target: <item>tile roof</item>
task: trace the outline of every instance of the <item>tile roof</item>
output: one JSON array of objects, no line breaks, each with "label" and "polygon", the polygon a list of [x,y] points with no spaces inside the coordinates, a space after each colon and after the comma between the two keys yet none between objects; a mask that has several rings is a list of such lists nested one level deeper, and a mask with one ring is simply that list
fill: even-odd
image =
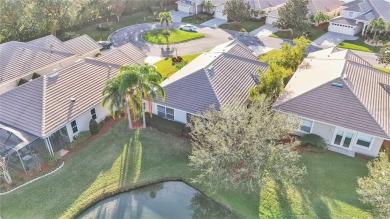
[{"label": "tile roof", "polygon": [[98,43],[87,35],[83,35],[78,37],[77,37],[64,42],[63,41],[63,45],[66,50],[67,51],[75,54],[82,55],[91,52],[95,50],[98,50],[102,48]]},{"label": "tile roof", "polygon": [[127,43],[122,46],[117,48],[106,54],[96,59],[100,61],[105,62],[121,65],[126,64],[130,65],[143,63],[146,57],[147,56],[143,53],[136,47],[132,44],[131,43]]},{"label": "tile roof", "polygon": [[74,56],[74,54],[67,52],[60,51],[37,46],[32,44],[25,43],[12,41],[6,43],[0,44],[0,84],[10,81],[15,80],[54,63],[59,62],[70,57]]},{"label": "tile roof", "polygon": [[43,37],[27,42],[29,44],[36,45],[34,46],[42,47],[55,50],[67,52],[65,48],[64,47],[63,42],[53,35],[48,35],[44,37]]},{"label": "tile roof", "polygon": [[[58,77],[50,77],[50,75],[45,75],[0,95],[0,122],[13,126],[37,136],[44,137],[57,130],[90,108],[101,102],[102,97],[101,93],[108,78],[115,76],[120,67],[119,62],[113,63],[103,62],[104,56],[97,60],[93,59],[86,59],[61,70],[58,73]],[[120,60],[125,60],[125,64],[137,64],[132,58],[126,59],[122,56],[136,54],[136,51],[126,54],[119,52],[110,52],[108,60],[115,60],[115,56]],[[70,97],[77,99],[74,103],[69,102]],[[125,45],[123,49],[125,52],[131,46]]]},{"label": "tile roof", "polygon": [[251,86],[255,85],[255,78],[257,78],[259,69],[266,71],[267,64],[260,62],[256,59],[249,57],[248,53],[241,50],[247,50],[251,54],[250,50],[234,41],[222,44],[230,49],[223,51],[221,46],[217,47],[209,52],[204,53],[173,75],[162,82],[161,86],[165,89],[166,95],[166,99],[164,103],[159,98],[156,102],[166,106],[186,111],[194,114],[205,111],[209,106],[213,105],[218,108],[222,105],[231,103],[236,101],[243,102],[247,100],[249,94],[248,92]]},{"label": "tile roof", "polygon": [[309,8],[311,13],[314,14],[321,11],[324,12],[330,12],[339,8],[340,8],[341,4],[340,0],[309,0],[308,3]]},{"label": "tile roof", "polygon": [[[331,48],[324,51],[315,52],[311,54],[305,59],[300,68],[294,75],[277,101],[274,105],[273,109],[295,114],[300,116],[335,125],[351,129],[387,139],[390,139],[390,93],[384,88],[390,85],[390,75],[374,68],[356,55],[347,50],[339,51]],[[342,89],[331,85],[335,82],[343,85]]]},{"label": "tile roof", "polygon": [[339,24],[343,24],[347,25],[356,26],[356,21],[354,19],[350,19],[339,16],[337,17],[336,17],[330,20],[329,22],[337,23]]},{"label": "tile roof", "polygon": [[385,21],[390,21],[390,1],[382,0],[369,0],[369,2],[372,7],[373,8],[376,15],[376,17],[383,17]]}]

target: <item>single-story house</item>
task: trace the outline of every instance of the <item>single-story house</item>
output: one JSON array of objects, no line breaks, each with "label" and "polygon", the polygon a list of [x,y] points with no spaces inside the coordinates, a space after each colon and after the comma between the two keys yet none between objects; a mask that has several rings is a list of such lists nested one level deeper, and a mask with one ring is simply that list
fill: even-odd
[{"label": "single-story house", "polygon": [[390,139],[390,74],[374,68],[350,50],[341,50],[337,48],[330,48],[321,51],[310,53],[297,70],[274,105],[273,109],[284,113],[296,115],[302,119],[302,124],[296,132],[301,135],[309,133],[317,134],[324,139],[330,150],[352,156],[357,153],[376,157],[384,141]]},{"label": "single-story house", "polygon": [[259,69],[266,71],[269,66],[265,63],[259,62],[257,57],[244,45],[236,41],[230,41],[216,47],[210,51],[203,53],[176,73],[165,80],[161,84],[166,93],[166,97],[165,101],[158,99],[152,102],[152,106],[145,109],[152,109],[152,113],[181,123],[188,123],[188,115],[198,115],[206,110],[211,106],[218,108],[225,104],[234,103],[243,103],[247,101],[249,96],[249,90],[258,80]]},{"label": "single-story house", "polygon": [[341,5],[341,12],[340,16],[333,18],[329,23],[328,31],[350,35],[355,35],[361,32],[363,36],[368,30],[371,20],[381,17],[386,21],[390,21],[390,0],[353,0]]},{"label": "single-story house", "polygon": [[203,11],[203,7],[202,5],[204,1],[205,0],[178,0],[180,1],[176,1],[177,6],[179,11],[185,12],[191,14],[198,14],[198,13]]},{"label": "single-story house", "polygon": [[[331,17],[335,17],[340,11],[340,6],[341,4],[339,0],[328,0],[324,1],[320,0],[309,0],[307,5],[309,11],[307,16],[310,17],[319,12],[323,12],[327,14]],[[278,8],[284,5],[285,4],[283,4],[273,10],[268,12],[266,19],[266,23],[271,25],[279,19]]]},{"label": "single-story house", "polygon": [[[89,121],[94,118],[98,123],[105,118],[109,113],[108,108],[102,106],[102,91],[107,80],[116,75],[121,65],[143,64],[146,56],[137,48],[130,44],[125,44],[98,58],[86,58],[75,63],[65,68],[62,68],[50,74],[44,75],[7,92],[0,94],[0,129],[5,131],[6,134],[16,136],[29,136],[22,139],[23,143],[23,147],[29,144],[31,139],[43,139],[44,143],[51,154],[59,150],[58,141],[63,142],[71,142],[81,131],[85,131],[89,129]],[[6,145],[6,147],[0,147],[0,153],[11,150],[15,150],[15,146],[19,144],[10,144],[9,139],[3,138],[4,142],[0,142],[0,146]],[[17,150],[23,149],[18,146]]]},{"label": "single-story house", "polygon": [[0,45],[0,94],[17,87],[18,81],[23,78],[27,80],[31,79],[33,73],[38,73],[41,75],[49,74],[62,68],[64,68],[73,64],[77,61],[86,57],[93,57],[100,51],[101,46],[88,36],[84,35],[64,42],[61,41],[53,35],[49,35],[29,42],[19,42],[13,41],[1,44]]}]

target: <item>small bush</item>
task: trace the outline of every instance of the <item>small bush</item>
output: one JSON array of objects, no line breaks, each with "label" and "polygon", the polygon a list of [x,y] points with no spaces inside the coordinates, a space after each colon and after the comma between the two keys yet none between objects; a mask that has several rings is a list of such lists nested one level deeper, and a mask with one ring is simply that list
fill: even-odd
[{"label": "small bush", "polygon": [[101,23],[97,25],[97,30],[104,31],[108,31],[112,28],[111,27],[109,23]]},{"label": "small bush", "polygon": [[19,86],[28,82],[29,81],[23,78],[22,78],[19,80],[17,85]]},{"label": "small bush", "polygon": [[32,79],[35,79],[40,77],[42,76],[38,73],[34,72],[32,76]]},{"label": "small bush", "polygon": [[99,57],[103,55],[103,54],[99,52],[95,54],[95,57]]},{"label": "small bush", "polygon": [[302,145],[310,146],[315,147],[321,148],[324,149],[326,148],[326,144],[324,140],[321,136],[314,134],[307,134],[305,135],[300,137],[299,140],[300,140]]},{"label": "small bush", "polygon": [[6,187],[0,184],[0,192],[2,192],[6,190]]},{"label": "small bush", "polygon": [[175,66],[177,69],[181,69],[182,68],[189,63],[187,62],[189,61],[184,60],[183,61],[175,64]]},{"label": "small bush", "polygon": [[99,124],[95,121],[97,120],[91,119],[89,123],[89,128],[91,135],[94,135],[98,133],[99,131]]},{"label": "small bush", "polygon": [[106,116],[104,120],[105,122],[109,121],[112,117],[110,116]]}]

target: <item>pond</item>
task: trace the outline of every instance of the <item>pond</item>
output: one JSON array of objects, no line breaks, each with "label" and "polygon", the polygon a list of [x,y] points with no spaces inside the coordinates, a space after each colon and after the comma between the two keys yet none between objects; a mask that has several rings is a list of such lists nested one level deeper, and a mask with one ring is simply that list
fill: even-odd
[{"label": "pond", "polygon": [[169,218],[181,218],[179,219],[192,218],[239,218],[228,210],[193,188],[182,182],[175,181],[153,184],[113,196],[99,202],[94,205],[81,214],[78,218],[132,218],[137,219],[146,218],[150,219]]}]

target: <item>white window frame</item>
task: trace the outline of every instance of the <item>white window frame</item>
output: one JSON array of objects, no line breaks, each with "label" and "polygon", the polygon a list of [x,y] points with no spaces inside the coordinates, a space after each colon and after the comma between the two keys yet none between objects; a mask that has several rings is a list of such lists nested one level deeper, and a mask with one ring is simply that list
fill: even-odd
[{"label": "white window frame", "polygon": [[[354,146],[356,146],[356,147],[368,150],[371,150],[374,140],[375,142],[375,137],[371,135],[364,133],[358,132],[356,135],[356,140],[355,138]],[[371,141],[369,147],[364,146],[357,144],[358,138],[359,140],[359,135],[365,135],[371,137]]]},{"label": "white window frame", "polygon": [[354,14],[354,12],[349,12],[349,17],[352,18]]},{"label": "white window frame", "polygon": [[[157,105],[157,115],[169,120],[174,120],[175,118],[175,109],[160,105]],[[164,112],[160,111],[159,112],[159,107],[162,108],[164,108]],[[171,110],[172,110],[173,113],[169,113],[166,111]],[[170,117],[166,116],[169,115]],[[173,118],[170,118],[171,116]],[[162,114],[159,114],[160,113]]]},{"label": "white window frame", "polygon": [[[73,134],[77,133],[79,130],[78,130],[77,121],[75,120],[73,120],[70,124]],[[72,125],[73,121],[75,124],[75,126]],[[76,127],[77,131],[74,131],[74,127],[75,129]]]},{"label": "white window frame", "polygon": [[[301,118],[301,123],[298,128],[298,132],[306,134],[308,134],[312,133],[312,132],[314,125],[314,121],[309,119],[303,118],[301,116],[300,120]],[[304,120],[311,122],[311,124],[310,131],[308,132],[301,130],[301,126],[303,125]]]},{"label": "white window frame", "polygon": [[[92,108],[90,111],[91,115],[91,118],[95,120],[97,119],[97,117],[96,108]],[[92,112],[93,110],[94,112],[95,113]],[[95,118],[92,117],[96,116],[95,117]]]},{"label": "white window frame", "polygon": [[[347,129],[339,127],[336,126],[334,130],[333,136],[332,138],[331,145],[333,146],[347,150],[352,151],[353,146],[355,146],[355,144],[357,133],[358,132]],[[345,133],[352,133],[353,135],[350,144],[348,148],[341,146],[343,145],[338,145],[334,144],[335,138],[336,140],[337,131],[343,131],[344,133],[342,138],[342,142],[339,143],[344,143],[345,137]]]}]

